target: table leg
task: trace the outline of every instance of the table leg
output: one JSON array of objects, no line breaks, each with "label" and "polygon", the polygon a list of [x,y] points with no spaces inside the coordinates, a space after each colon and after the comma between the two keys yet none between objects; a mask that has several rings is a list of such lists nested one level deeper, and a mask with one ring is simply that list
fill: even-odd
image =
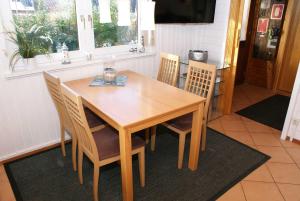
[{"label": "table leg", "polygon": [[203,120],[204,104],[205,103],[200,103],[199,108],[198,110],[193,112],[192,129],[191,135],[190,150],[189,157],[189,161],[188,165],[189,169],[193,170],[193,171],[197,169],[198,165],[199,152],[200,148],[201,134],[202,129],[201,128]]},{"label": "table leg", "polygon": [[131,144],[131,133],[123,129],[122,128],[119,132],[120,153],[121,163],[122,186],[122,189],[123,201],[132,201],[133,199],[133,184],[132,167],[132,163]]}]

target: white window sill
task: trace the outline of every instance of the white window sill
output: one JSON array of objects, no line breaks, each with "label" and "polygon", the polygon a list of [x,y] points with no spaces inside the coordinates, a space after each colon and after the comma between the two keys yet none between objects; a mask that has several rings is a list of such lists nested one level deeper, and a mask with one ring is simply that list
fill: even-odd
[{"label": "white window sill", "polygon": [[87,60],[84,58],[73,59],[71,60],[72,64],[61,64],[61,62],[55,61],[57,62],[39,63],[38,63],[36,67],[31,69],[25,69],[19,70],[19,69],[13,72],[8,72],[4,74],[5,78],[8,79],[15,79],[25,77],[29,77],[35,75],[40,74],[44,71],[60,71],[87,66],[95,64],[102,64],[108,62],[116,62],[118,61],[131,59],[143,57],[153,56],[156,54],[155,51],[146,51],[145,53],[141,53],[121,52],[112,54],[102,55],[97,55],[93,56],[92,60]]}]

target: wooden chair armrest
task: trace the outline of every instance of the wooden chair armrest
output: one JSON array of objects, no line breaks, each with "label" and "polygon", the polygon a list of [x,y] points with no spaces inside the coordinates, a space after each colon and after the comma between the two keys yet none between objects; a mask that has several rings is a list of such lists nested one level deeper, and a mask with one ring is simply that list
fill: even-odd
[{"label": "wooden chair armrest", "polygon": [[91,132],[93,133],[97,131],[99,131],[106,127],[107,125],[108,124],[104,124],[91,128]]}]

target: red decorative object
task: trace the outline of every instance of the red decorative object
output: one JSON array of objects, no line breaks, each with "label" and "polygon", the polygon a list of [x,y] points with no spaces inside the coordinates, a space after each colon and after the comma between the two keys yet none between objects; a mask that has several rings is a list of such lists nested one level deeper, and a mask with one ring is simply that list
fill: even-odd
[{"label": "red decorative object", "polygon": [[267,32],[268,31],[269,19],[267,18],[259,18],[258,22],[257,31],[258,33],[262,33],[263,34]]},{"label": "red decorative object", "polygon": [[273,4],[272,9],[271,15],[271,19],[277,20],[281,20],[283,15],[284,9],[284,4]]}]

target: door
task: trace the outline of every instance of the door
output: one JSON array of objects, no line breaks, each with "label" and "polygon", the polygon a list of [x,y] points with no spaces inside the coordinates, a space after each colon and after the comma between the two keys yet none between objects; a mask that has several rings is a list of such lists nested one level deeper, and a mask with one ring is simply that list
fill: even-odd
[{"label": "door", "polygon": [[225,49],[224,66],[227,66],[222,70],[224,80],[223,97],[219,101],[219,107],[223,114],[230,114],[231,112],[232,101],[236,72],[237,62],[239,47],[240,36],[242,20],[243,13],[244,7],[244,0],[231,0],[230,8],[230,12],[227,31],[227,36]]},{"label": "door", "polygon": [[290,94],[292,92],[295,79],[300,59],[300,1],[296,0],[293,5],[293,10],[294,8],[293,14],[291,18],[291,23],[289,28],[287,31],[287,38],[285,51],[283,51],[283,59],[280,72],[280,77],[277,89],[280,92],[286,93]]},{"label": "door", "polygon": [[[256,1],[254,0],[250,0],[249,15],[248,16],[247,23],[247,27],[246,34],[244,40],[241,40],[240,42],[238,55],[237,66],[235,81],[235,85],[243,84],[245,80],[246,69],[248,60],[249,51],[251,42],[251,38],[253,26],[253,22],[255,13],[255,9]],[[244,8],[243,18],[245,14],[246,16],[246,11]],[[245,4],[249,2],[245,1]]]},{"label": "door", "polygon": [[259,86],[268,88],[272,88],[274,69],[274,63],[276,60],[277,52],[280,39],[285,10],[287,0],[252,0],[256,2],[255,7],[255,15],[253,23],[250,46],[247,65],[246,80],[248,83]]}]

